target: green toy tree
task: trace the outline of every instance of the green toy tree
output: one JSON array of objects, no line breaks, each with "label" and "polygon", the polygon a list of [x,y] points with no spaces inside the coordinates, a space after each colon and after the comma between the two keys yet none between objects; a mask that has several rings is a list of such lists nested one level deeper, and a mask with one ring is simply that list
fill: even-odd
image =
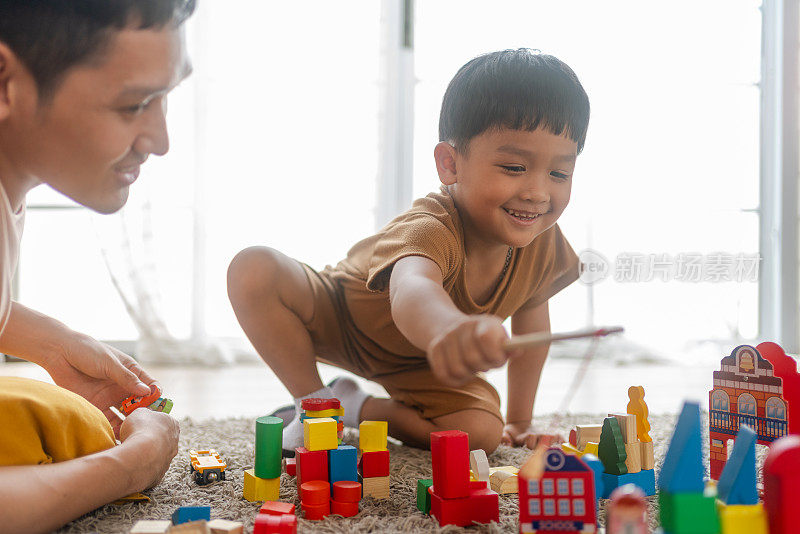
[{"label": "green toy tree", "polygon": [[617,475],[627,474],[628,471],[625,462],[627,458],[625,443],[618,420],[614,417],[609,417],[604,420],[601,433],[598,449],[598,454],[606,473]]}]

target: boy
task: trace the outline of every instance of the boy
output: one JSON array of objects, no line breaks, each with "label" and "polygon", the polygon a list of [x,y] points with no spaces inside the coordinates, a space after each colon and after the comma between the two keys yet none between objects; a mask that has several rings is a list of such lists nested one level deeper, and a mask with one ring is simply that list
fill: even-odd
[{"label": "boy", "polygon": [[[478,56],[459,70],[444,95],[434,156],[442,190],[416,201],[414,205],[375,235],[356,244],[341,263],[318,272],[269,248],[249,248],[239,253],[229,266],[228,293],[239,321],[254,346],[295,398],[292,422],[283,430],[286,450],[302,444],[302,427],[297,416],[302,398],[337,396],[342,402],[347,426],[356,426],[360,420],[388,420],[390,434],[408,444],[427,448],[431,431],[457,428],[469,433],[471,447],[493,451],[502,440],[510,444],[536,444],[531,425],[533,402],[548,346],[508,354],[502,347],[507,335],[501,321],[511,315],[514,334],[549,330],[548,299],[578,278],[578,259],[555,223],[568,204],[575,161],[584,144],[589,115],[589,101],[573,70],[556,58],[520,48]],[[368,398],[352,380],[340,378],[325,389],[315,368],[317,359],[349,370],[384,386],[392,399]],[[497,392],[478,373],[508,362],[508,405],[505,427]]]},{"label": "boy", "polygon": [[[43,182],[81,204],[104,214],[121,209],[141,166],[150,154],[162,155],[169,149],[165,121],[166,95],[189,72],[181,24],[194,10],[194,0],[0,0],[0,352],[18,356],[45,367],[57,386],[26,379],[0,377],[0,504],[1,530],[9,532],[47,532],[99,506],[158,483],[177,452],[178,424],[166,414],[137,409],[121,425],[109,409],[131,394],[144,395],[154,380],[127,355],[10,300],[11,278],[15,270],[24,217],[25,196],[29,190]],[[123,443],[115,447],[115,434]]]}]

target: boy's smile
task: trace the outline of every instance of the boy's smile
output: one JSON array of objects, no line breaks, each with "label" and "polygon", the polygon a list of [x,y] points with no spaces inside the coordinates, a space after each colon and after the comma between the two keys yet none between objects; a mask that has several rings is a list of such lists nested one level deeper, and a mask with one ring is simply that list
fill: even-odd
[{"label": "boy's smile", "polygon": [[437,145],[437,163],[441,180],[449,188],[464,223],[465,241],[468,249],[490,252],[494,249],[526,246],[555,223],[568,204],[578,144],[564,135],[558,136],[541,127],[533,131],[502,129],[490,129],[471,139],[466,152],[456,150],[446,142]]}]

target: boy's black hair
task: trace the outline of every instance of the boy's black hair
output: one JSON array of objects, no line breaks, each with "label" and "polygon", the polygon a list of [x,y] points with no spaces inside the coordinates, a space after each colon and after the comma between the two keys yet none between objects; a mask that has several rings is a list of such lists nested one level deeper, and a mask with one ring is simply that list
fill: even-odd
[{"label": "boy's black hair", "polygon": [[140,29],[160,28],[170,23],[179,25],[194,12],[196,0],[0,0],[0,40],[10,47],[30,71],[37,84],[39,97],[45,101],[54,93],[67,71],[74,66],[91,61],[103,53],[114,31],[129,27]]},{"label": "boy's black hair", "polygon": [[491,128],[506,128],[531,131],[540,126],[557,135],[565,134],[577,144],[578,154],[583,149],[590,113],[588,97],[577,77],[570,67],[555,57],[528,48],[493,52],[476,57],[464,65],[450,82],[443,98],[439,124],[439,140],[452,142],[458,151],[466,152],[469,140]]}]

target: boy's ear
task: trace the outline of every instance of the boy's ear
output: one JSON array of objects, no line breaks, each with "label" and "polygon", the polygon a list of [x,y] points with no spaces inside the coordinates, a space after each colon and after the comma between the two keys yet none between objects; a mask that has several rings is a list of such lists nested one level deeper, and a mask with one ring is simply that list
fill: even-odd
[{"label": "boy's ear", "polygon": [[5,120],[9,115],[14,102],[15,94],[15,82],[21,72],[22,65],[19,59],[16,55],[4,42],[0,41],[0,121]]},{"label": "boy's ear", "polygon": [[434,155],[438,174],[441,183],[447,186],[455,184],[457,181],[456,154],[456,150],[449,142],[439,142],[434,149]]}]

